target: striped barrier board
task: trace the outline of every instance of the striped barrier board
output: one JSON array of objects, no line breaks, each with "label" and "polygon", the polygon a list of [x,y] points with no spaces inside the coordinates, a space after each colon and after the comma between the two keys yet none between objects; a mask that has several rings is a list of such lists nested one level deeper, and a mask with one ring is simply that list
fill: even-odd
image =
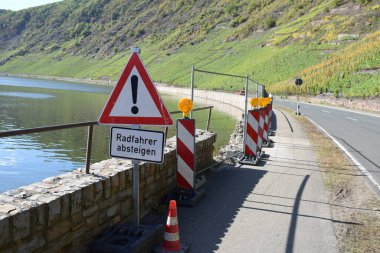
[{"label": "striped barrier board", "polygon": [[261,152],[263,141],[263,132],[265,116],[264,113],[264,109],[262,108],[260,108],[260,113],[259,126],[258,145],[258,150],[260,150]]},{"label": "striped barrier board", "polygon": [[245,147],[245,156],[247,157],[251,157],[256,158],[258,149],[258,145],[259,125],[260,111],[256,109],[254,110],[249,110],[248,112],[247,125],[247,133]]},{"label": "striped barrier board", "polygon": [[270,103],[268,104],[269,112],[268,114],[269,116],[268,130],[269,134],[272,130],[272,103]]},{"label": "striped barrier board", "polygon": [[177,184],[178,188],[183,189],[193,189],[195,180],[195,119],[178,119],[177,122]]},{"label": "striped barrier board", "polygon": [[264,119],[263,136],[263,141],[264,143],[268,143],[268,134],[269,118],[269,107],[267,106],[263,108],[264,114]]}]

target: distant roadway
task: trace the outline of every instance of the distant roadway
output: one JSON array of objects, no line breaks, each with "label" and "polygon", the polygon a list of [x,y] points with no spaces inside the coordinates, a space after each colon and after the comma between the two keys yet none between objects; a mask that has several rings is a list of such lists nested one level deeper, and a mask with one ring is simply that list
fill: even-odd
[{"label": "distant roadway", "polygon": [[[369,183],[376,189],[378,194],[380,194],[380,116],[357,112],[325,106],[315,105],[308,103],[300,103],[300,113],[307,116],[321,127],[337,141],[349,155],[353,157],[358,166],[362,170],[362,174],[369,173],[368,178],[371,182]],[[275,99],[273,103],[296,111],[296,102],[287,100]]]}]

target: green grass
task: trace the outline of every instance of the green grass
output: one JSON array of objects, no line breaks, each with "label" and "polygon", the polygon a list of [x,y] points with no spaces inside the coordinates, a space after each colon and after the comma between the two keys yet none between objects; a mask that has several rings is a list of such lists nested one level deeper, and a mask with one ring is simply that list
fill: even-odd
[{"label": "green grass", "polygon": [[[316,94],[330,92],[348,97],[379,96],[379,75],[356,74],[359,70],[380,67],[380,45],[376,30],[379,23],[377,12],[379,4],[373,3],[361,7],[370,14],[361,19],[371,21],[371,26],[365,31],[354,29],[364,29],[357,25],[357,18],[349,15],[335,15],[329,11],[336,6],[334,0],[314,2],[300,1],[291,4],[278,1],[254,2],[245,8],[235,0],[229,6],[226,0],[204,9],[198,16],[192,12],[187,24],[181,23],[171,32],[147,35],[138,44],[142,50],[142,59],[154,81],[189,87],[191,66],[204,70],[248,76],[266,86],[270,92],[291,94],[295,92],[293,81],[296,76],[304,78],[305,84],[301,88],[302,93]],[[109,78],[116,81],[129,57],[129,52],[124,51],[101,58],[91,54],[87,56],[73,55],[70,51],[82,38],[75,38],[60,44],[60,49],[49,53],[49,47],[44,50],[13,58],[0,67],[0,72],[11,73],[22,73],[40,75],[89,79],[100,79]],[[197,73],[195,79],[196,88],[217,89],[237,91],[242,89],[244,80],[206,75]],[[361,33],[360,39],[351,43],[335,43],[339,33]],[[166,1],[159,12],[166,11],[169,15],[181,8],[191,8],[183,1],[175,5]],[[227,12],[242,23],[233,29],[226,23],[209,20],[215,17],[223,19]],[[261,27],[266,18],[276,19],[276,27],[255,33],[253,31]],[[16,54],[17,50],[0,53],[0,60]],[[278,18],[271,15],[282,7],[284,14]],[[200,29],[190,30],[198,23],[203,25]],[[206,29],[206,22],[213,28]],[[370,35],[364,39],[365,33]],[[214,27],[213,24],[223,24]]]},{"label": "green grass", "polygon": [[[252,38],[239,42],[224,42],[232,32],[224,31],[220,33],[214,33],[212,38],[205,42],[194,45],[187,45],[178,50],[175,54],[167,55],[165,51],[160,50],[160,44],[142,44],[142,58],[151,76],[154,81],[184,86],[188,86],[190,82],[190,73],[192,64],[198,69],[242,75],[248,75],[253,79],[263,83],[270,83],[277,82],[296,75],[304,68],[319,62],[320,56],[317,51],[309,51],[307,47],[300,45],[295,45],[283,47],[276,47],[264,46],[267,34],[257,38]],[[55,60],[60,54],[37,54],[20,57],[0,67],[0,72],[23,73],[40,75],[98,79],[103,76],[111,77],[113,81],[117,79],[128,59],[128,52],[124,55],[119,54],[106,61],[80,57],[81,56],[66,56],[59,60]],[[221,78],[211,78],[207,76],[197,75],[196,83],[198,88],[239,90],[241,85],[226,88]]]}]

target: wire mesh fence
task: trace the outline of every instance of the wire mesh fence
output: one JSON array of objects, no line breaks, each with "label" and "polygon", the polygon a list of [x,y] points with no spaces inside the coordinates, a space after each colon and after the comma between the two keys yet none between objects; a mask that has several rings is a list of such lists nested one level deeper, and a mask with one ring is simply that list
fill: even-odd
[{"label": "wire mesh fence", "polygon": [[[213,106],[213,109],[209,126],[210,130],[218,133],[217,144],[217,148],[228,143],[230,136],[235,128],[237,119],[246,119],[245,115],[249,107],[249,102],[250,98],[263,96],[264,92],[264,85],[257,82],[246,76],[227,73],[222,73],[199,69],[191,67],[190,88],[180,88],[172,86],[160,87],[161,91],[176,95],[178,97],[186,97],[192,100],[195,108],[207,106]],[[208,116],[203,114],[208,112],[191,112],[191,117],[197,119],[197,128],[204,129]]]}]

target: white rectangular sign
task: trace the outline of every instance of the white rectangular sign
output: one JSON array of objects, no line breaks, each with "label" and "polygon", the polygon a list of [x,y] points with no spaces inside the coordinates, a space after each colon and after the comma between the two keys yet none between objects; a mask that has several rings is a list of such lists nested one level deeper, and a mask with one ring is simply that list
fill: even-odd
[{"label": "white rectangular sign", "polygon": [[147,161],[157,163],[163,163],[164,139],[164,132],[146,130],[115,127],[111,127],[110,150],[110,156],[115,157],[131,159],[136,160]]}]

